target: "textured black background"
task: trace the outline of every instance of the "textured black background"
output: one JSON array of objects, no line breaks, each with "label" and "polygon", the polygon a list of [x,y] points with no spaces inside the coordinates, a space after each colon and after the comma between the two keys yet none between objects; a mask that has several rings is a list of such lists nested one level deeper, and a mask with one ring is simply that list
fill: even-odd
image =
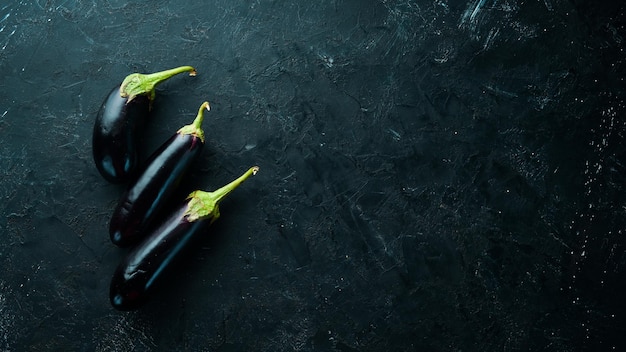
[{"label": "textured black background", "polygon": [[[0,346],[0,350],[130,351],[159,350],[222,351],[413,351],[623,350],[626,321],[625,190],[626,158],[624,8],[623,1],[490,0],[272,1],[41,1],[0,4]],[[142,310],[130,313],[115,312],[108,303],[108,284],[113,270],[124,253],[108,242],[107,221],[123,188],[105,183],[91,160],[91,133],[96,113],[105,95],[129,73],[158,71],[180,65],[192,65],[200,72],[194,79],[180,75],[159,86],[153,117],[143,142],[145,156],[183,124],[190,122],[202,101],[209,100],[213,106],[204,123],[208,139],[203,157],[180,191],[217,188],[256,163],[262,170],[222,203],[222,216],[205,240]]]}]

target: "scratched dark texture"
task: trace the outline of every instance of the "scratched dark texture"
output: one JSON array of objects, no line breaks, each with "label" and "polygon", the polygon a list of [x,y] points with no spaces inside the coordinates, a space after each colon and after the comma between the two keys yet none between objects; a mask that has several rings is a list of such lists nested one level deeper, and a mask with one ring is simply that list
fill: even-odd
[{"label": "scratched dark texture", "polygon": [[[0,4],[0,350],[15,351],[519,351],[624,350],[626,327],[625,183],[626,135],[624,79],[625,6],[618,1],[410,0],[346,1],[97,1],[53,0]],[[256,163],[262,170],[223,202],[221,217],[202,243],[142,310],[126,314],[112,310],[108,300],[109,279],[124,252],[108,241],[107,222],[123,187],[107,184],[97,172],[91,158],[91,134],[95,115],[108,90],[130,72],[153,72],[180,65],[194,65],[198,77],[176,77],[158,87],[153,119],[143,136],[144,157],[191,118],[204,99],[213,106],[204,123],[208,147],[180,192],[216,188]]]}]

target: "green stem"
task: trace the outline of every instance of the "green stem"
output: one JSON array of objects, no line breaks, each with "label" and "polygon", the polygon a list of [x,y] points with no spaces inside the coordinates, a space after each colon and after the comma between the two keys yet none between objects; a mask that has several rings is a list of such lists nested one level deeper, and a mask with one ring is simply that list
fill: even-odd
[{"label": "green stem", "polygon": [[210,107],[209,102],[204,102],[200,107],[197,115],[192,124],[186,125],[179,129],[177,133],[184,135],[192,135],[198,137],[204,143],[205,139],[204,136],[204,132],[201,126],[204,118],[204,111],[210,111]]},{"label": "green stem", "polygon": [[219,209],[219,203],[231,192],[252,175],[255,175],[260,168],[257,166],[252,167],[238,178],[226,185],[212,192],[208,192],[199,190],[193,192],[186,198],[189,200],[187,209],[184,215],[190,223],[200,219],[211,217],[211,223],[220,217]]},{"label": "green stem", "polygon": [[137,95],[148,95],[150,102],[152,102],[154,98],[156,85],[166,80],[175,75],[188,71],[190,76],[195,76],[196,72],[194,68],[190,66],[181,66],[179,67],[155,73],[147,74],[134,73],[127,76],[122,83],[120,87],[120,96],[124,98],[128,98],[128,102],[132,101]]}]

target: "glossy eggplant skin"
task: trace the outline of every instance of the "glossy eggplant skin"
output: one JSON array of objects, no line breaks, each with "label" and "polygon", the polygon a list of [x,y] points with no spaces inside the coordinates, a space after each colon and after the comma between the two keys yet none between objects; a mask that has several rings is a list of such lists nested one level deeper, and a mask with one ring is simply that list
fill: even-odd
[{"label": "glossy eggplant skin", "polygon": [[134,73],[126,76],[119,86],[113,88],[101,106],[96,119],[93,132],[92,145],[93,156],[97,168],[102,176],[111,183],[122,183],[130,180],[133,176],[137,169],[138,161],[136,134],[142,130],[147,119],[156,94],[155,87],[162,82],[183,72],[189,72],[189,76],[195,76],[197,71],[191,66],[180,66],[170,69],[148,74]]},{"label": "glossy eggplant skin", "polygon": [[203,141],[197,136],[189,134],[176,133],[156,150],[148,160],[146,168],[129,186],[121,198],[111,218],[109,229],[111,241],[119,247],[126,247],[137,243],[164,205],[171,197],[182,179],[193,163],[200,155],[204,145]]},{"label": "glossy eggplant skin", "polygon": [[130,101],[126,98],[122,97],[120,93],[120,86],[113,88],[99,110],[93,130],[92,147],[93,155],[96,166],[103,178],[112,183],[120,183],[127,182],[136,170],[138,162],[137,140],[136,135],[138,130],[144,126],[148,118],[150,107],[150,98],[146,95],[138,95]]},{"label": "glossy eggplant skin", "polygon": [[159,282],[162,276],[172,269],[172,263],[181,257],[180,253],[189,248],[199,234],[204,233],[214,219],[210,216],[190,222],[185,214],[188,202],[185,202],[168,216],[163,223],[137,246],[133,248],[117,268],[113,276],[110,287],[110,302],[115,309],[123,311],[133,310],[138,308],[145,303],[155,284]]}]

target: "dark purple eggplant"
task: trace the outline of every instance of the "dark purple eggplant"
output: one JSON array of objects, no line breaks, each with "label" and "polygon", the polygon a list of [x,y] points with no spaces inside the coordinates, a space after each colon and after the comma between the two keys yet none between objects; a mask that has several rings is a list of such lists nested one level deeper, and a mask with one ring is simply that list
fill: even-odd
[{"label": "dark purple eggplant", "polygon": [[112,183],[122,183],[128,181],[136,171],[138,162],[137,134],[145,124],[155,96],[155,89],[156,85],[179,73],[189,72],[191,76],[196,76],[196,70],[190,66],[182,66],[168,70],[150,74],[133,73],[125,78],[120,86],[113,88],[100,108],[95,121],[92,142],[93,157],[97,168],[101,175],[108,181]]},{"label": "dark purple eggplant", "polygon": [[191,193],[181,205],[176,207],[162,223],[147,235],[144,240],[131,250],[115,270],[110,287],[110,300],[113,307],[119,310],[131,310],[136,309],[146,302],[155,284],[162,280],[163,276],[173,269],[174,264],[188,246],[205,233],[209,226],[220,217],[219,206],[220,201],[236,188],[250,176],[256,174],[259,168],[255,166],[251,168],[237,179],[213,192],[207,192],[198,190]]},{"label": "dark purple eggplant", "polygon": [[116,246],[123,247],[133,245],[139,241],[143,233],[154,219],[175,190],[193,162],[200,155],[204,145],[204,133],[201,126],[204,118],[204,111],[210,110],[209,103],[205,102],[201,106],[195,119],[192,124],[182,127],[150,156],[142,173],[130,183],[127,189],[120,199],[110,221],[109,231],[111,240]]}]

